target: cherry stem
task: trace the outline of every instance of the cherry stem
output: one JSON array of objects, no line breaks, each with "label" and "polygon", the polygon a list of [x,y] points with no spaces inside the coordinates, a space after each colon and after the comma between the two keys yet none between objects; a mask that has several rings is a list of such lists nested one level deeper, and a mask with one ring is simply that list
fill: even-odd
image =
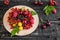
[{"label": "cherry stem", "polygon": [[45,20],[44,22],[42,18],[40,19],[41,23],[41,24],[45,23]]}]

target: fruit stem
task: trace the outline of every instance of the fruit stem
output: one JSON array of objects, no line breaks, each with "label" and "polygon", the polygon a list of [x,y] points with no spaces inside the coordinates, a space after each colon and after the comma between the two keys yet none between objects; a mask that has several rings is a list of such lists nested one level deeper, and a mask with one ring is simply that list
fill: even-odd
[{"label": "fruit stem", "polygon": [[42,17],[40,20],[41,25],[42,24],[46,21],[43,21]]}]

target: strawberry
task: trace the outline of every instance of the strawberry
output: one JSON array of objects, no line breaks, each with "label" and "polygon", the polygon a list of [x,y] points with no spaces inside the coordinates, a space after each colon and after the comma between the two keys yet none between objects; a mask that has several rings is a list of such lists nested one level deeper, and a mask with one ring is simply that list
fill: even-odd
[{"label": "strawberry", "polygon": [[56,14],[56,9],[53,9],[52,12],[54,14]]}]

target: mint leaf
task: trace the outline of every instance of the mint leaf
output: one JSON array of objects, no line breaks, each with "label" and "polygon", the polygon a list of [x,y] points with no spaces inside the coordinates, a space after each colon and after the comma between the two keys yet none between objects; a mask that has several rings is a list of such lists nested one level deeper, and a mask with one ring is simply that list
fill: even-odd
[{"label": "mint leaf", "polygon": [[48,15],[49,14],[48,10],[45,10],[45,14]]},{"label": "mint leaf", "polygon": [[45,6],[43,10],[44,10],[45,14],[48,15],[53,12],[51,11],[56,7],[52,6],[47,6],[49,5]]},{"label": "mint leaf", "polygon": [[11,36],[13,36],[17,33],[19,32],[19,28],[15,27],[11,32]]},{"label": "mint leaf", "polygon": [[48,6],[49,5],[45,6],[43,10],[46,10]]},{"label": "mint leaf", "polygon": [[52,11],[54,8],[54,6],[49,6],[49,9]]},{"label": "mint leaf", "polygon": [[38,14],[34,11],[31,11],[32,16],[33,15],[34,15]]}]

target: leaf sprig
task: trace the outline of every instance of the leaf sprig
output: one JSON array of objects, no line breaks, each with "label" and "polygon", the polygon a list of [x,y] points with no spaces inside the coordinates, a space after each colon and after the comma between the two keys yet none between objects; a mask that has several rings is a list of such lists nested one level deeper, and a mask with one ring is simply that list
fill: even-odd
[{"label": "leaf sprig", "polygon": [[11,32],[11,36],[17,35],[15,34],[18,33],[20,31],[18,27],[16,26],[14,26],[13,30]]},{"label": "leaf sprig", "polygon": [[52,6],[46,5],[43,10],[44,11],[46,15],[48,15],[52,13],[52,10],[56,7]]}]

